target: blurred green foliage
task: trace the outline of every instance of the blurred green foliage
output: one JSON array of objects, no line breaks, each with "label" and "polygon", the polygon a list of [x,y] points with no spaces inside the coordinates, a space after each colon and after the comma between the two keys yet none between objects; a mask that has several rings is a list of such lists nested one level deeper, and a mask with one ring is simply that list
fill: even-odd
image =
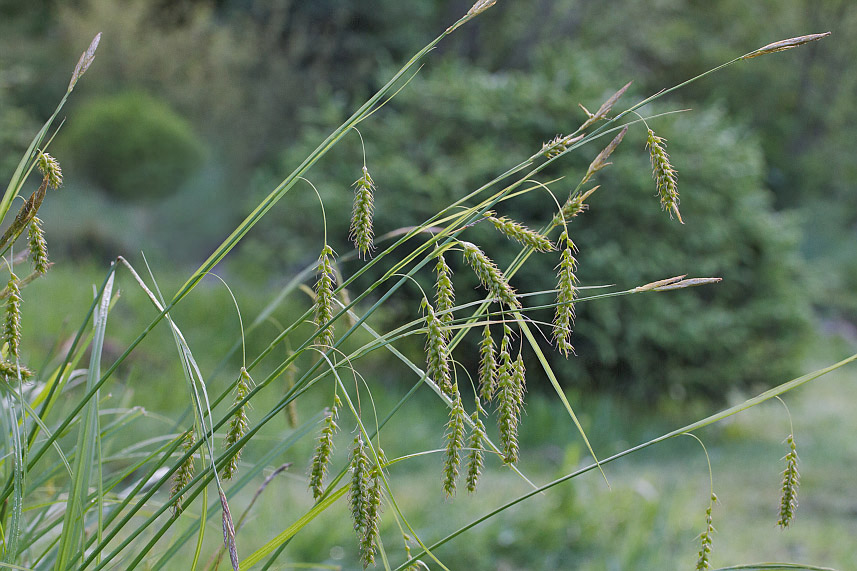
[{"label": "blurred green foliage", "polygon": [[205,154],[203,143],[194,135],[191,125],[175,113],[163,102],[140,92],[127,92],[118,95],[92,98],[80,107],[59,140],[62,155],[68,158],[73,168],[78,168],[83,175],[117,198],[135,201],[155,200],[178,192],[181,186],[202,164]]}]

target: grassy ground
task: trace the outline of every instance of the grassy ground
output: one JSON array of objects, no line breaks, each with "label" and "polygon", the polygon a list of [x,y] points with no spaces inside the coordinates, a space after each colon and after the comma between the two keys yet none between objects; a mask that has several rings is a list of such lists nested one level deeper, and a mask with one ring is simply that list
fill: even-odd
[{"label": "grassy ground", "polygon": [[[790,422],[781,403],[769,402],[698,433],[710,454],[718,503],[714,509],[714,567],[764,561],[804,562],[844,570],[857,568],[857,492],[853,477],[857,463],[857,416],[852,414],[857,397],[857,370],[851,365],[785,396],[793,418],[802,476],[797,519],[790,530],[776,528],[780,482]],[[604,468],[611,487],[594,471],[520,504],[438,549],[435,555],[451,569],[688,569],[694,566],[709,493],[709,477],[704,452],[692,438],[678,438],[620,460]],[[420,537],[430,544],[530,488],[495,459],[488,459],[486,472],[475,497],[460,491],[456,499],[444,499],[441,487],[441,453],[401,462],[388,470],[396,501]],[[165,329],[148,339],[111,390],[116,406],[144,405],[149,412],[146,422],[164,432],[188,402],[179,390],[174,349]],[[540,485],[590,462],[571,422],[553,399],[531,394],[521,433],[522,453],[521,470]],[[612,398],[589,396],[573,401],[601,458],[713,412],[702,404],[672,412],[641,410]],[[62,344],[61,326],[67,335],[77,327],[80,315],[61,313],[67,307],[82,314],[92,296],[86,282],[101,283],[101,269],[57,269],[25,293],[33,299],[52,299],[52,304],[26,306],[24,327],[29,359],[44,359],[44,348]],[[243,556],[262,545],[312,506],[304,479],[315,433],[311,433],[270,464],[268,472],[284,461],[293,466],[269,485],[237,536]],[[237,319],[226,289],[212,281],[211,286],[199,288],[176,317],[205,369],[213,370],[238,336]],[[359,569],[356,543],[345,501],[340,501],[295,537],[279,560],[325,568]],[[441,447],[445,412],[427,391],[409,404],[382,433],[382,443],[388,458]],[[107,347],[120,352],[153,313],[131,282],[123,283],[123,296],[113,313]],[[261,432],[243,455],[246,468],[273,446],[294,435],[284,419]],[[379,411],[387,410],[411,384],[397,379],[396,372],[382,366],[377,368],[382,389],[374,394]],[[259,285],[233,284],[247,323],[276,291]],[[393,563],[403,561],[402,537],[388,504],[382,525],[382,539]],[[806,369],[811,370],[849,354],[844,343],[820,343]],[[302,419],[310,418],[326,404],[321,390],[310,392],[301,404]],[[343,424],[332,472],[344,466],[351,421]],[[211,518],[206,555],[216,551],[221,533],[219,517]],[[197,501],[168,536],[173,541],[200,511]],[[240,515],[252,494],[248,491],[233,500],[232,511]],[[180,279],[168,275],[162,285],[165,293],[173,291]],[[186,568],[189,552],[173,560],[167,568]],[[140,429],[129,431],[124,440],[139,438]],[[212,389],[227,379],[214,377]],[[246,490],[255,490],[261,481],[253,481]],[[432,569],[440,567],[423,556]]]}]

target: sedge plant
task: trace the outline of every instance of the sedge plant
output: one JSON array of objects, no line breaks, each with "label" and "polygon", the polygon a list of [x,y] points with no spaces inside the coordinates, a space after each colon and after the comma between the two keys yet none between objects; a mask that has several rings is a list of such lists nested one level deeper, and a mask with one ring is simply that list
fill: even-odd
[{"label": "sedge plant", "polygon": [[[645,105],[727,66],[824,38],[817,34],[775,42],[619,110],[627,83],[586,118],[479,186],[413,226],[381,237],[374,233],[375,206],[390,189],[378,188],[366,165],[355,165],[354,189],[342,188],[343,200],[353,199],[351,220],[324,220],[315,262],[298,274],[241,335],[260,328],[285,297],[298,297],[306,310],[278,328],[258,354],[244,357],[228,383],[214,384],[172,314],[196,287],[289,192],[301,192],[314,164],[401,91],[439,42],[493,6],[494,0],[482,0],[417,53],[266,196],[169,298],[162,295],[152,271],[146,280],[121,256],[109,268],[82,323],[58,362],[37,370],[22,362],[20,308],[28,284],[50,272],[45,231],[36,213],[63,180],[58,161],[46,152],[55,120],[73,88],[94,61],[100,35],[82,55],[64,97],[25,153],[0,203],[0,219],[9,224],[0,244],[9,276],[2,294],[5,305],[2,358],[5,453],[0,463],[2,565],[14,569],[215,568],[225,560],[234,569],[274,569],[289,552],[289,542],[326,511],[340,507],[352,517],[354,560],[388,569],[447,569],[436,549],[514,505],[645,448],[720,421],[784,393],[857,359],[856,355],[808,375],[787,382],[732,407],[608,457],[601,457],[590,441],[545,352],[550,348],[573,359],[575,306],[619,295],[681,295],[687,287],[715,287],[720,278],[678,276],[621,290],[584,286],[578,282],[574,230],[598,196],[595,182],[617,146],[632,144],[650,157],[654,206],[679,223],[693,224],[680,216],[678,170],[657,130],[657,116],[641,117]],[[103,409],[103,392],[115,379],[117,370],[155,327],[166,327],[173,339],[183,375],[188,412],[159,436],[107,454],[113,438],[140,419],[134,407],[113,416]],[[492,470],[509,470],[531,489],[442,537],[426,537],[411,521],[394,487],[398,469],[424,454],[438,457],[443,468],[425,476],[425,488],[451,503],[462,490],[478,495],[481,476]],[[536,484],[518,464],[527,451],[518,438],[519,426],[526,421],[527,376],[547,378],[592,462],[547,484]],[[251,541],[240,533],[246,513],[237,518],[231,505],[256,486],[250,508],[267,490],[266,467],[285,472],[282,457],[308,442],[313,452],[295,476],[312,504],[309,509],[282,509],[280,528]],[[395,439],[384,427],[419,392],[428,393],[449,419],[437,428],[437,449],[386,457],[380,438]],[[153,306],[150,320],[117,359],[106,362],[103,349],[119,278],[144,292]],[[378,410],[371,395],[380,388],[361,372],[361,359],[376,353],[410,371],[407,394],[390,409]],[[600,151],[570,190],[560,181],[542,181],[543,170],[585,147]],[[558,273],[555,290],[527,291],[515,277],[532,256],[552,256]],[[377,331],[370,319],[408,289],[419,290],[423,302],[392,329]],[[518,222],[508,200],[531,191],[545,194],[545,216],[539,229]],[[790,435],[779,525],[788,527],[794,515],[797,480],[795,445]],[[471,229],[479,224],[507,236],[513,262],[502,266],[480,245]],[[285,413],[291,425],[275,442],[266,439],[265,453],[249,463],[241,453]],[[456,274],[471,272],[481,285],[477,301],[461,301],[455,290]],[[478,370],[467,371],[457,358],[468,336],[478,345]],[[698,569],[710,567],[712,530],[709,504]],[[340,232],[354,243],[354,251],[337,252],[328,244],[328,232]],[[39,184],[14,217],[8,213],[34,177]],[[304,410],[310,392],[324,395],[324,409]],[[209,520],[214,520],[220,548],[211,548]],[[415,359],[402,346],[425,346],[425,355]],[[289,380],[276,399],[269,396],[283,376]],[[420,291],[420,278],[434,283],[434,291]],[[545,310],[555,315],[550,323],[537,318]],[[118,465],[111,459],[125,455],[134,460]]]}]

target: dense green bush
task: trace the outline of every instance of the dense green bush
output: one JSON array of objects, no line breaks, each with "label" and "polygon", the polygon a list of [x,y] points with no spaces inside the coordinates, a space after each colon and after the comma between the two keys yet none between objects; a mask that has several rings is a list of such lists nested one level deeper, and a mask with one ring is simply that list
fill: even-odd
[{"label": "dense green bush", "polygon": [[116,197],[129,200],[151,200],[175,193],[201,165],[205,154],[203,145],[194,134],[190,125],[161,101],[140,92],[127,92],[118,95],[94,98],[79,109],[62,134],[62,147],[71,164],[93,182]]},{"label": "dense green bush", "polygon": [[[650,125],[668,139],[668,149],[678,167],[684,226],[660,210],[645,146],[645,127],[633,127],[612,159],[615,165],[599,173],[594,183],[604,185],[589,200],[591,207],[569,227],[579,250],[579,277],[584,285],[614,284],[623,289],[679,274],[724,277],[720,285],[640,298],[632,296],[579,304],[575,342],[581,357],[553,357],[553,365],[568,386],[608,389],[651,400],[688,395],[723,398],[730,388],[747,388],[785,378],[797,369],[801,336],[806,332],[808,305],[802,294],[795,223],[771,210],[772,195],[764,186],[764,162],[757,140],[716,106],[672,118],[650,120]],[[423,216],[496,176],[507,165],[523,159],[558,132],[570,132],[584,117],[577,102],[595,110],[612,89],[600,80],[597,62],[578,57],[571,63],[560,54],[546,54],[542,73],[487,73],[452,61],[425,71],[396,100],[360,128],[366,143],[366,160],[377,184],[378,234],[421,222]],[[320,214],[314,193],[307,187],[291,195],[292,217],[267,225],[257,244],[275,245],[265,263],[270,267],[287,262],[311,262],[300,258],[320,236]],[[359,175],[363,160],[357,136],[309,173],[325,201],[328,222],[348,220],[350,185]],[[548,194],[540,191],[502,203],[496,210],[536,228],[548,222],[557,208]],[[562,201],[600,149],[587,147],[563,160],[546,178],[567,177],[550,187]],[[552,290],[557,254],[546,254],[531,262],[513,280],[521,290]],[[258,177],[267,184],[284,173],[319,140],[319,132],[310,127],[301,143],[285,151],[270,175]],[[503,252],[510,252],[505,238],[483,223],[467,232],[503,265]],[[475,295],[464,284],[477,285],[457,256],[452,259],[460,303]],[[343,111],[334,100],[308,120],[322,131],[339,120]],[[348,229],[332,227],[332,236],[346,236]],[[464,350],[457,358],[469,362]],[[343,240],[339,251],[350,250]]]}]

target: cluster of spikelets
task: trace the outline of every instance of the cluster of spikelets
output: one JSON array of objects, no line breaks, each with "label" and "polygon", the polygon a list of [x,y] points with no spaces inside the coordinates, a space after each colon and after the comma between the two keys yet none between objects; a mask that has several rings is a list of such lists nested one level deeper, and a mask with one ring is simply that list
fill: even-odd
[{"label": "cluster of spikelets", "polygon": [[712,550],[713,534],[715,530],[712,523],[712,514],[713,506],[717,501],[717,496],[712,492],[706,514],[705,520],[706,524],[704,530],[700,536],[700,541],[701,545],[695,569],[700,571],[711,568],[710,558]]},{"label": "cluster of spikelets", "polygon": [[49,188],[57,189],[62,185],[63,177],[61,168],[57,160],[47,153],[39,152],[34,163],[43,177],[38,189],[25,201],[10,226],[0,238],[0,250],[9,247],[26,231],[29,257],[33,265],[33,272],[23,278],[19,278],[9,264],[9,279],[5,288],[0,293],[0,298],[5,299],[5,309],[2,333],[5,346],[3,353],[6,359],[0,359],[0,374],[7,379],[16,379],[25,380],[33,376],[33,372],[20,363],[20,348],[22,335],[21,324],[21,308],[22,300],[21,289],[35,279],[47,272],[51,265],[49,261],[47,245],[42,223],[37,214]]},{"label": "cluster of spikelets", "polygon": [[794,519],[798,503],[797,500],[797,493],[800,477],[797,466],[798,462],[798,457],[794,437],[790,434],[787,439],[789,450],[785,457],[786,467],[783,473],[783,477],[779,513],[779,518],[777,524],[782,528],[788,527]]},{"label": "cluster of spikelets", "polygon": [[358,537],[362,563],[365,567],[374,564],[376,544],[378,537],[378,525],[380,518],[383,482],[381,475],[381,468],[372,462],[367,451],[368,446],[363,440],[362,435],[357,435],[351,455],[350,467],[352,479],[348,494],[350,508],[354,529]]}]

